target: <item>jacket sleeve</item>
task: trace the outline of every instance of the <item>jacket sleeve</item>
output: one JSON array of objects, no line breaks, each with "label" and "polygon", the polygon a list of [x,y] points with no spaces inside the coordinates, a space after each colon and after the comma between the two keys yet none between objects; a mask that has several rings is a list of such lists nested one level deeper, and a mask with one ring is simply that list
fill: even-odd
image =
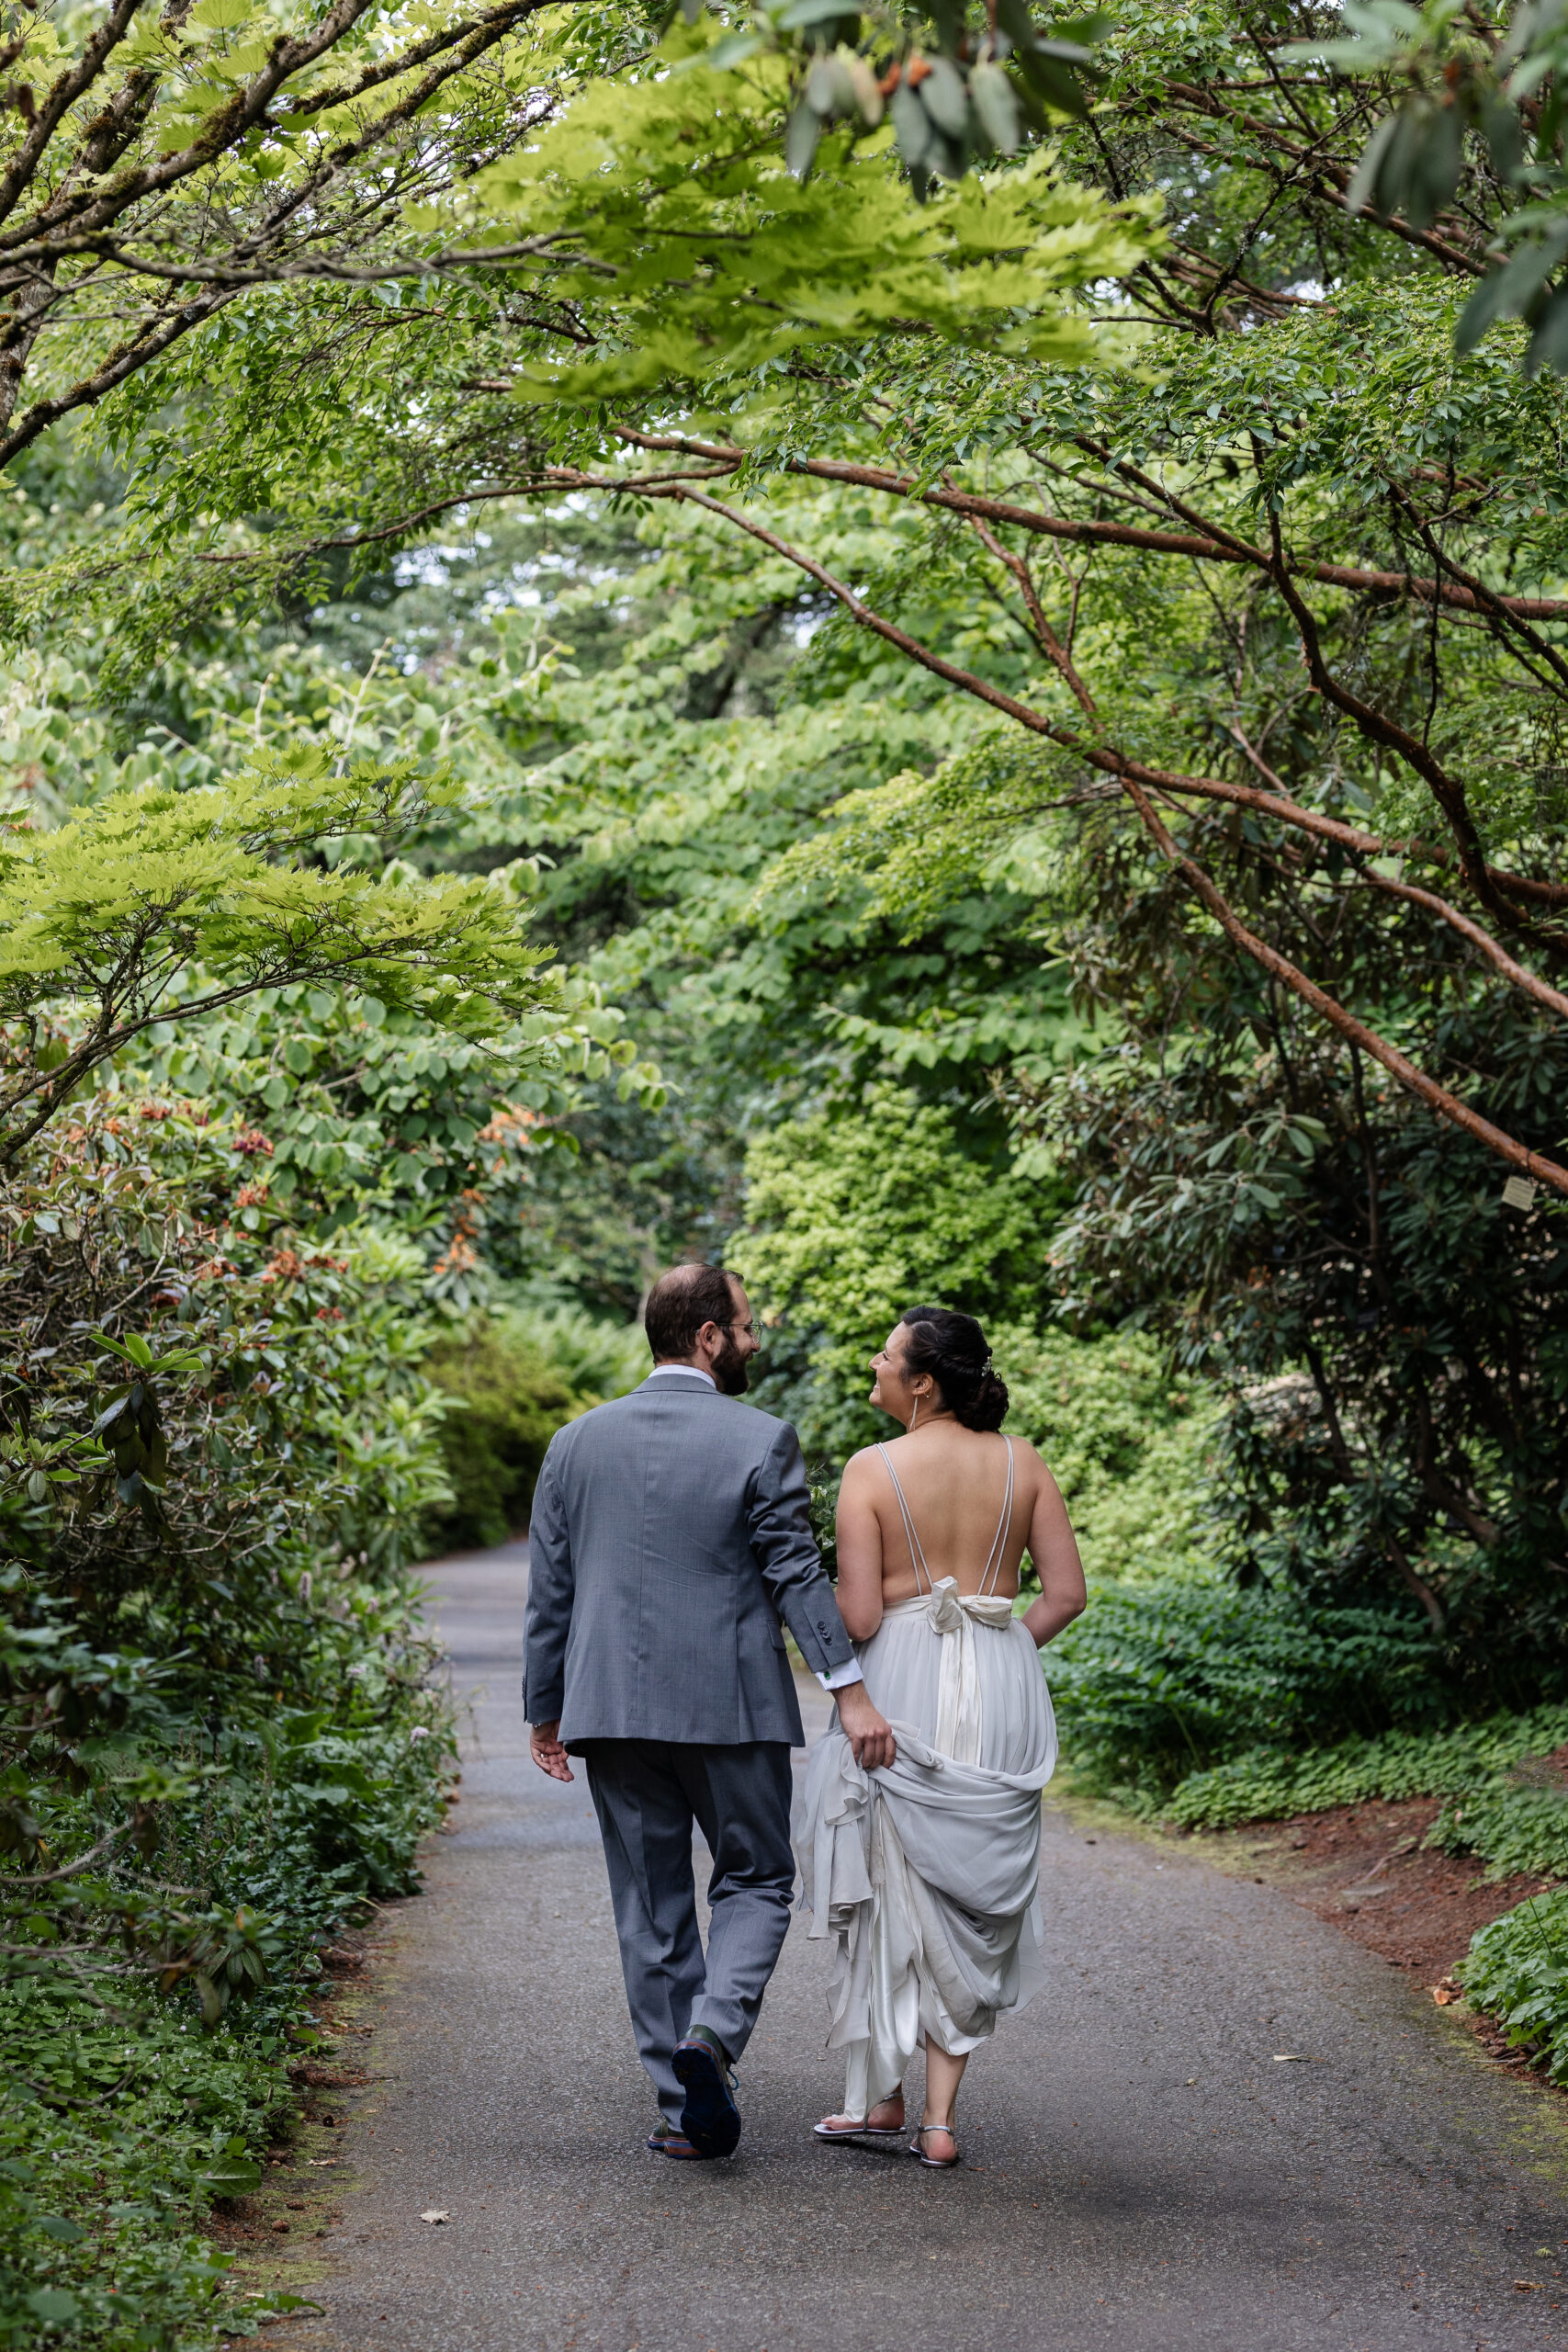
[{"label": "jacket sleeve", "polygon": [[827,1675],[853,1662],[853,1652],[809,1524],[807,1481],[800,1446],[794,1427],[782,1423],[756,1475],[750,1508],[750,1537],[752,1550],[778,1614],[788,1626],[809,1668]]},{"label": "jacket sleeve", "polygon": [[568,1518],[561,1491],[558,1433],[548,1447],[537,1483],[531,1514],[529,1581],[525,1630],[525,1670],[523,1693],[525,1720],[533,1725],[558,1720],[563,1711],[566,1648],[571,1623],[575,1588]]}]

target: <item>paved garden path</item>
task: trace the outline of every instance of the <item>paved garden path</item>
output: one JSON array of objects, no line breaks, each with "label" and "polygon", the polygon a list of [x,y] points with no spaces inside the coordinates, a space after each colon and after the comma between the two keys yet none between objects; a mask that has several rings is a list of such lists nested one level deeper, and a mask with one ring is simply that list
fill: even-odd
[{"label": "paved garden path", "polygon": [[521,1546],[438,1566],[433,1611],[473,1711],[457,1834],[433,1841],[426,1896],[400,1910],[371,2071],[344,2137],[343,2222],[326,2242],[325,2320],[298,2319],[277,2332],[292,2345],[367,2352],[1342,2352],[1568,2346],[1568,2146],[1560,2103],[1497,2075],[1466,2035],[1395,1973],[1270,1890],[1219,1873],[1180,1849],[1104,1834],[1048,1808],[1042,1874],[1053,1986],[973,2062],[963,2109],[965,2167],[943,2176],[891,2154],[819,2147],[807,2127],[836,2101],[840,2077],[823,2046],[825,1957],[796,1921],[740,2077],[746,2134],[734,2162],[680,2166],[644,2152],[651,2100],[631,2047],[595,1826],[584,1785],[552,1785],[528,1763],[517,1692],[525,1551]]}]

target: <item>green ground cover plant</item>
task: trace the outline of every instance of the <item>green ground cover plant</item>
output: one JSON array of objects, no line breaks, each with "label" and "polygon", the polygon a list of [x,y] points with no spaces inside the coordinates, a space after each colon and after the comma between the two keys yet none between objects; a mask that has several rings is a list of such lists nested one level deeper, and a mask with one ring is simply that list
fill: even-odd
[{"label": "green ground cover plant", "polygon": [[[1520,1790],[1502,1779],[1509,1768],[1543,1755],[1568,1740],[1568,1705],[1558,1702],[1518,1713],[1509,1712],[1438,1732],[1389,1731],[1375,1736],[1358,1736],[1304,1752],[1264,1745],[1183,1780],[1165,1804],[1165,1817],[1185,1828],[1221,1828],[1241,1822],[1276,1818],[1380,1798],[1397,1799],[1427,1795],[1463,1795],[1457,1812],[1446,1809],[1442,1822],[1475,1834],[1463,1840],[1445,1830],[1441,1840],[1449,1850],[1495,1851],[1483,1823],[1495,1818],[1471,1792],[1512,1788],[1523,1805],[1537,1802],[1536,1793]],[[1566,1860],[1559,1835],[1558,1861],[1509,1861],[1508,1869],[1560,1870]],[[1561,1802],[1541,1792],[1539,1799],[1547,1808]]]},{"label": "green ground cover plant", "polygon": [[1478,2007],[1498,2018],[1514,2045],[1529,2050],[1551,2082],[1568,2087],[1568,1891],[1567,1887],[1528,1899],[1477,1933],[1460,1974],[1468,1998]]},{"label": "green ground cover plant", "polygon": [[1530,1786],[1524,1772],[1483,1781],[1462,1791],[1443,1811],[1426,1842],[1453,1854],[1474,1853],[1485,1862],[1487,1877],[1497,1880],[1517,1873],[1568,1878],[1568,1792],[1560,1786]]}]

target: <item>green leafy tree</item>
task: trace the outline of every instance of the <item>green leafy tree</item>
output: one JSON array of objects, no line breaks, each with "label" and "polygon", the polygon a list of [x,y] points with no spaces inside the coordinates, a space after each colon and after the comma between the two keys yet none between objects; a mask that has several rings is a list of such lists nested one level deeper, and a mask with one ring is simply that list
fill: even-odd
[{"label": "green leafy tree", "polygon": [[768,1393],[783,1388],[807,1449],[841,1456],[879,1431],[879,1419],[864,1405],[869,1359],[908,1306],[927,1301],[957,1306],[987,1319],[1043,1302],[1051,1195],[1008,1174],[998,1122],[976,1121],[886,1085],[871,1087],[859,1109],[795,1120],[757,1139],[748,1158],[747,1223],[730,1243],[729,1261],[747,1281],[769,1340]]},{"label": "green leafy tree", "polygon": [[[396,435],[343,412],[343,473],[321,487],[321,523],[368,474],[387,534],[473,496],[592,494],[680,507],[786,575],[835,625],[1039,743],[1060,792],[1104,785],[1220,933],[1338,1035],[1530,1181],[1568,1191],[1568,1170],[1411,1059],[1371,1007],[1343,1002],[1312,956],[1293,960],[1230,894],[1216,841],[1235,822],[1273,829],[1283,856],[1341,861],[1337,888],[1425,911],[1464,941],[1470,961],[1561,1020],[1562,907],[1550,756],[1561,698],[1554,410],[1497,345],[1456,368],[1450,332],[1474,268],[1433,230],[1394,246],[1344,209],[1362,102],[1263,44],[1284,85],[1256,121],[1232,93],[1257,61],[1250,17],[1218,4],[1194,19],[1134,6],[1102,47],[1104,104],[1063,151],[1113,206],[1178,197],[1181,236],[1120,260],[1146,324],[1137,369],[1062,369],[1021,357],[988,328],[958,246],[945,264],[953,310],[847,323],[858,355],[785,369],[767,341],[714,340],[705,377],[668,346],[669,379],[685,383],[678,413],[641,363],[652,326],[590,360],[508,358],[482,319],[468,345],[450,336],[416,431]],[[174,454],[156,511],[169,520],[209,505],[228,459],[222,438]],[[1034,160],[925,207],[919,236],[949,208],[953,234],[978,206],[1054,185]],[[663,83],[628,119],[664,140],[705,69]],[[566,170],[568,115],[532,157],[497,164],[495,186]],[[272,529],[254,561],[275,567],[335,537],[294,504],[300,537]],[[238,405],[231,431],[280,455],[288,420]],[[573,382],[610,401],[577,417],[561,401]],[[1052,304],[1043,285],[1017,296],[1043,322]],[[1216,120],[1227,130],[1223,170],[1209,160]],[[689,290],[697,341],[706,283]]]},{"label": "green leafy tree", "polygon": [[1562,86],[1568,68],[1568,13],[1558,0],[1520,0],[1514,6],[1486,6],[1480,0],[1427,0],[1419,9],[1398,0],[1373,0],[1344,9],[1348,38],[1285,46],[1280,54],[1290,63],[1325,64],[1394,108],[1377,124],[1346,190],[1346,204],[1405,234],[1428,235],[1481,279],[1456,323],[1456,348],[1466,353],[1501,319],[1522,318],[1531,330],[1524,359],[1525,371],[1568,372],[1568,291],[1561,269],[1568,246],[1568,181],[1562,160]]},{"label": "green leafy tree", "polygon": [[309,980],[343,982],[459,1037],[492,1038],[504,1027],[554,1007],[557,996],[539,972],[545,956],[524,938],[521,910],[504,880],[426,879],[389,864],[377,873],[326,865],[324,851],[366,831],[395,841],[442,792],[403,775],[317,773],[252,775],[182,794],[148,787],[117,791],[51,831],[10,835],[0,867],[0,1020],[9,1027],[8,1068],[0,1080],[0,1151],[13,1153],[40,1130],[94,1070],[162,1023],[200,1023],[262,991]]}]

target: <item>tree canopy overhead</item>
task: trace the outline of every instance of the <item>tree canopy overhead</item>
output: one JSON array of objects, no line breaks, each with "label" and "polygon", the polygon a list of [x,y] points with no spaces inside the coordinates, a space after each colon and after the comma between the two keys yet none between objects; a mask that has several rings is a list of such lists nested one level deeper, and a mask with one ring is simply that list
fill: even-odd
[{"label": "tree canopy overhead", "polygon": [[[702,21],[637,52],[629,18],[589,57],[570,16],[510,26],[502,82],[534,96],[436,188],[404,187],[376,214],[375,290],[328,282],[327,235],[312,231],[308,285],[221,289],[243,303],[110,401],[104,425],[135,458],[134,525],[126,541],[83,550],[53,582],[137,579],[147,621],[350,560],[496,499],[582,494],[682,504],[942,684],[1040,741],[1062,780],[1102,778],[1222,937],[1350,1045],[1529,1179],[1568,1193],[1564,1163],[1420,1059],[1382,1002],[1348,1001],[1330,952],[1286,939],[1228,870],[1229,845],[1262,825],[1294,888],[1419,913],[1548,1025],[1568,1014],[1548,743],[1565,687],[1555,394],[1522,382],[1506,340],[1456,364],[1452,321],[1484,265],[1480,245],[1398,216],[1394,238],[1346,209],[1371,96],[1306,54],[1325,11],[1218,0],[1194,12],[1130,5],[1098,52],[1100,105],[1046,149],[913,201],[891,126],[830,111],[802,185],[781,145],[801,61]],[[821,527],[834,512],[918,515],[913,538],[997,608],[1022,667],[1011,681],[909,625],[907,561],[883,578],[836,570]],[[1459,192],[1484,227],[1490,164],[1475,153]],[[483,106],[455,79],[446,98],[471,134]]]},{"label": "tree canopy overhead", "polygon": [[[198,372],[222,369],[232,338],[206,333],[238,306],[245,339],[261,338],[272,377],[400,374],[405,394],[434,330],[471,338],[474,275],[492,289],[479,309],[531,351],[536,386],[580,397],[752,365],[810,340],[841,340],[898,318],[961,334],[983,332],[1000,311],[1026,347],[1086,350],[1084,324],[1060,315],[1073,288],[1122,272],[1151,241],[1150,225],[1031,169],[987,194],[971,180],[956,201],[924,220],[890,158],[895,131],[858,119],[831,132],[813,187],[790,175],[781,144],[802,50],[798,34],[716,70],[705,62],[722,30],[712,19],[666,36],[634,5],[590,12],[520,0],[488,8],[426,0],[412,11],[347,0],[323,10],[224,0],[114,0],[60,17],[20,10],[6,59],[16,78],[0,130],[0,465],[64,416],[98,404],[200,335]],[[308,288],[376,288],[372,302],[310,303]],[[1077,102],[1055,61],[1041,60],[1048,86]],[[292,288],[296,300],[257,308],[257,290]],[[894,47],[909,51],[908,30],[893,19]]]},{"label": "tree canopy overhead", "polygon": [[[631,1161],[638,1227],[609,1290],[634,1304],[653,1233],[716,1234],[736,1194],[740,1130],[880,1079],[928,1094],[988,1083],[981,1161],[1012,1132],[1021,1167],[1083,1190],[1056,1270],[1077,1312],[1161,1317],[1199,1361],[1251,1380],[1302,1363],[1303,1332],[1409,1330],[1420,1379],[1374,1339],[1314,1350],[1343,1455],[1307,1432],[1301,1493],[1348,1480],[1314,1558],[1356,1553],[1445,1612],[1467,1544],[1533,1577],[1559,1541],[1523,1396],[1551,1353],[1553,1203],[1568,1187],[1556,1091],[1565,1031],[1562,762],[1565,599],[1558,388],[1523,373],[1517,324],[1456,357],[1454,323],[1483,276],[1499,194],[1473,141],[1442,217],[1347,201],[1383,93],[1321,62],[1338,13],[1286,0],[1216,0],[1179,12],[1134,0],[1095,48],[1094,107],[1016,162],[970,138],[988,32],[980,17],[808,25],[792,48],[771,18],[704,19],[651,41],[631,19],[541,17],[514,34],[527,122],[378,228],[372,286],[327,272],[252,286],[99,407],[96,443],[124,467],[120,512],[12,583],[17,615],[102,615],[117,682],[179,745],[135,752],[201,782],[246,732],[410,727],[458,751],[476,790],[412,844],[427,866],[541,853],[539,922],[673,1053],[691,1116],[601,1103],[575,1234],[591,1255]],[[283,669],[231,656],[198,724],[191,683],[146,693],[137,673],[176,638],[234,648],[268,610],[287,613]],[[376,623],[457,550],[490,583],[439,654]],[[929,154],[866,92],[941,105],[942,56],[964,85],[963,147]],[[1472,1280],[1509,1304],[1507,1335],[1472,1341],[1449,1311]],[[329,690],[329,637],[360,670]],[[538,586],[552,564],[578,569],[560,600]]]}]

